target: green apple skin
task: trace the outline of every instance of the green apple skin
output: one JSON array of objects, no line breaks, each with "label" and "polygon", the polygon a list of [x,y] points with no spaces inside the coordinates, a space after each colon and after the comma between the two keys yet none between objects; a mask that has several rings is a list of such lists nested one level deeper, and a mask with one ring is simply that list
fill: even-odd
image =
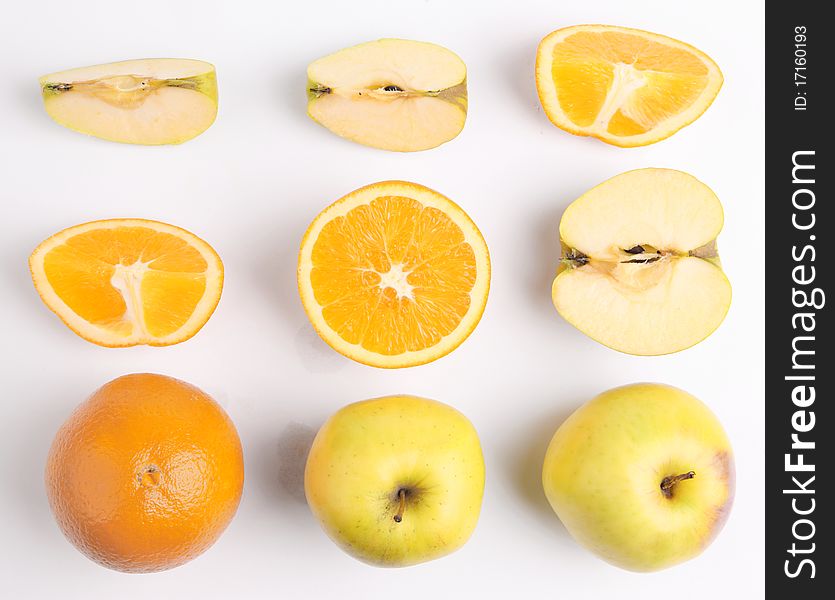
[{"label": "green apple skin", "polygon": [[390,396],[350,404],[337,412],[323,425],[314,440],[305,468],[305,491],[309,506],[329,537],[349,554],[362,561],[376,566],[401,567],[436,559],[460,548],[470,538],[478,519],[484,490],[485,469],[479,438],[472,424],[463,414],[443,403],[411,396]]},{"label": "green apple skin", "polygon": [[[663,569],[698,556],[713,540],[728,518],[734,495],[734,462],[730,443],[720,423],[706,406],[690,394],[667,385],[644,383],[616,388],[601,394],[574,412],[556,432],[547,450],[543,468],[543,487],[549,502],[571,535],[580,543],[611,564],[632,571],[645,572]],[[668,490],[661,489],[665,479],[692,472],[693,476],[673,484],[667,479]]]}]

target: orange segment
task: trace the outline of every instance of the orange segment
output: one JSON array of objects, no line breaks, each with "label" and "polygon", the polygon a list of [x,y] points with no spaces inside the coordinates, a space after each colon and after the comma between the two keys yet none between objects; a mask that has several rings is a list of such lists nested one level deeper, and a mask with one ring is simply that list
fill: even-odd
[{"label": "orange segment", "polygon": [[206,278],[204,274],[173,273],[149,269],[142,278],[140,289],[144,323],[147,333],[154,338],[163,338],[181,329],[192,315],[206,292]]},{"label": "orange segment", "polygon": [[665,139],[700,116],[714,100],[723,80],[718,66],[704,53],[678,40],[645,31],[605,25],[581,25],[558,30],[543,38],[537,53],[536,79],[539,95],[546,113],[555,125],[577,135],[594,136],[608,143],[620,146],[637,146],[649,144]]},{"label": "orange segment", "polygon": [[63,299],[67,306],[83,319],[92,323],[109,324],[118,321],[126,310],[126,304],[121,294],[109,284],[115,269],[112,264],[93,259],[89,255],[70,246],[64,245],[51,249],[44,257],[43,268],[47,279],[56,294]]},{"label": "orange segment", "polygon": [[445,355],[463,342],[478,322],[485,306],[489,285],[490,265],[487,247],[477,227],[461,209],[446,197],[417,184],[392,181],[374,184],[351,193],[324,210],[312,223],[302,242],[299,261],[299,288],[306,313],[320,336],[336,350],[357,361],[374,366],[394,368],[426,363]]},{"label": "orange segment", "polygon": [[196,333],[209,318],[217,304],[222,289],[223,269],[220,259],[210,246],[189,232],[160,222],[132,219],[114,219],[75,226],[52,236],[40,245],[30,257],[30,267],[35,286],[43,301],[75,332],[89,341],[105,346],[168,345],[183,341]]}]

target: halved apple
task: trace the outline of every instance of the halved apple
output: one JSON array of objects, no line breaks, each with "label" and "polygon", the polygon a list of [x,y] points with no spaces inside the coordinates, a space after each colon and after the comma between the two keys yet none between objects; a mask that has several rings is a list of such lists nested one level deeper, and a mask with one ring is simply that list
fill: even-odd
[{"label": "halved apple", "polygon": [[731,302],[731,286],[721,268],[715,239],[723,227],[723,208],[713,191],[691,175],[676,170],[647,168],[621,174],[593,188],[571,204],[564,213],[559,228],[563,255],[552,289],[553,302],[558,311],[567,321],[598,342],[625,353],[640,355],[662,355],[686,349],[710,335],[724,319]]},{"label": "halved apple", "polygon": [[451,51],[431,43],[397,39],[382,39],[347,48],[317,60],[308,66],[308,113],[311,118],[340,136],[365,145],[387,150],[406,152],[430,149],[455,138],[464,127],[467,109],[466,68],[462,60]]},{"label": "halved apple", "polygon": [[150,145],[179,144],[195,137],[207,129],[214,122],[217,112],[217,87],[215,69],[210,63],[188,59],[140,59],[81,68],[49,74],[39,78],[46,111],[56,122],[72,130],[116,142]]}]

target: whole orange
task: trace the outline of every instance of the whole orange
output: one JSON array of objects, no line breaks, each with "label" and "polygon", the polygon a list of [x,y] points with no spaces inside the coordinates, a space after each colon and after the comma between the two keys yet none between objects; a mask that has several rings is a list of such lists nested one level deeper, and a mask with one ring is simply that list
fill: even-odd
[{"label": "whole orange", "polygon": [[62,532],[82,553],[102,565],[119,571],[140,573],[170,569],[197,557],[215,542],[233,518],[240,501],[244,476],[242,447],[234,425],[220,405],[196,387],[173,378],[154,374],[138,374],[122,376],[104,385],[78,407],[58,431],[49,453],[45,476],[48,499]]}]

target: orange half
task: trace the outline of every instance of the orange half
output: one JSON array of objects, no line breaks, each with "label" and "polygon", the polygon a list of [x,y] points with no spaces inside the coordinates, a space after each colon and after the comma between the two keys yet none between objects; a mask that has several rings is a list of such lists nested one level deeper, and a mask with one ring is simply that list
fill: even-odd
[{"label": "orange half", "polygon": [[594,137],[616,146],[629,147],[646,145],[665,139],[697,119],[713,102],[723,82],[721,71],[711,58],[696,48],[669,37],[635,29],[603,25],[580,25],[554,31],[542,40],[537,51],[536,79],[539,96],[548,118],[557,126],[573,134]]},{"label": "orange half", "polygon": [[302,241],[299,258],[298,283],[304,309],[318,334],[337,351],[359,362],[377,367],[396,368],[424,364],[447,354],[463,342],[477,325],[486,304],[490,279],[490,261],[487,245],[477,227],[462,209],[446,197],[421,185],[399,181],[387,181],[366,186],[345,196],[321,212],[309,227]]},{"label": "orange half", "polygon": [[185,230],[160,222],[137,219],[112,219],[77,225],[53,235],[36,248],[29,260],[34,285],[45,304],[77,334],[90,342],[109,347],[142,345],[163,346],[179,343],[193,336],[208,320],[218,303],[223,285],[223,265],[218,255],[207,243]]}]

